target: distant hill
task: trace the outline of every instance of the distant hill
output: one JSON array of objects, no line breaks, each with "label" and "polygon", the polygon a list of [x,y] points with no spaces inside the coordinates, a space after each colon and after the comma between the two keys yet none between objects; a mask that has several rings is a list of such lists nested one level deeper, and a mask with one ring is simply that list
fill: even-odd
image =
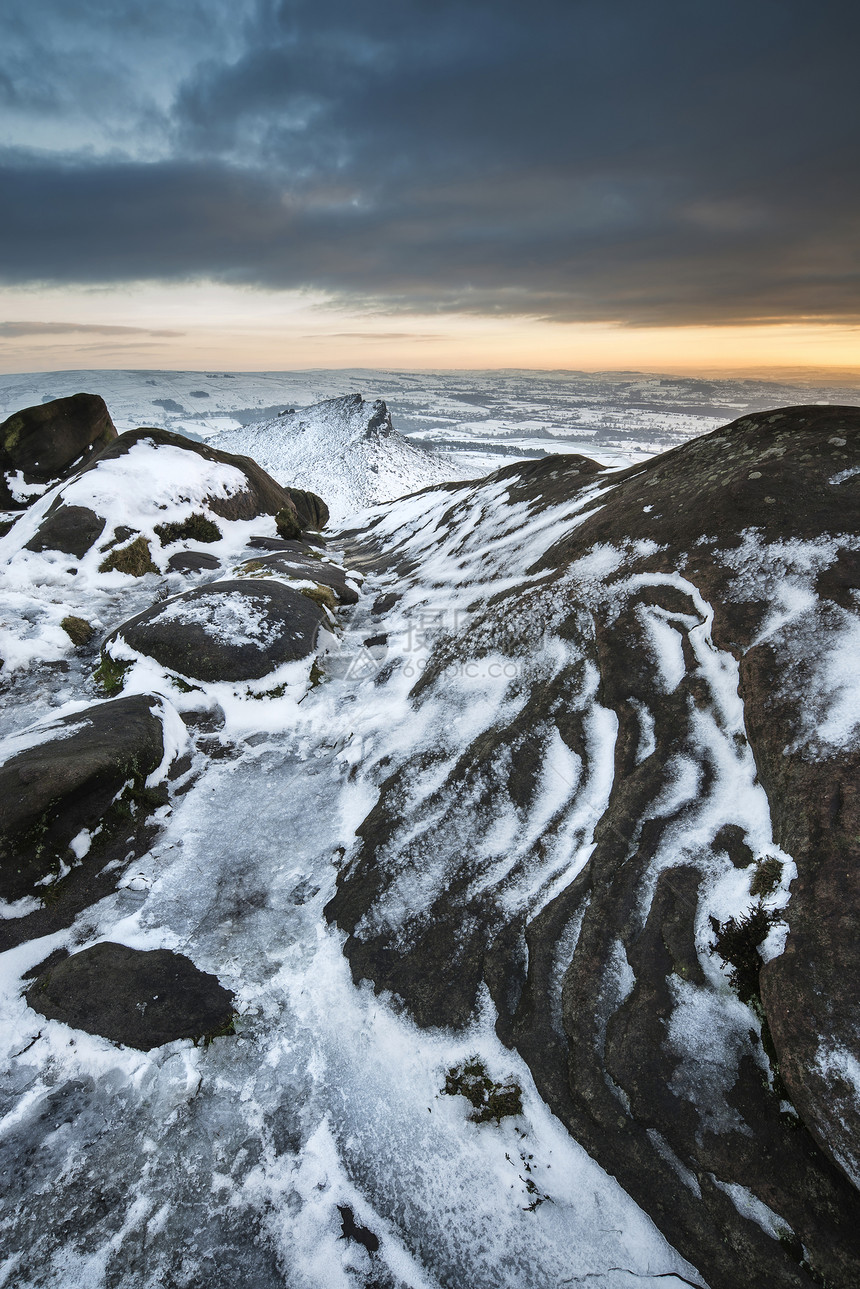
[{"label": "distant hill", "polygon": [[334,522],[344,519],[354,511],[416,491],[424,487],[466,477],[467,471],[447,455],[412,443],[394,429],[384,400],[367,403],[360,394],[351,394],[287,412],[269,420],[218,435],[218,448],[251,456],[280,482],[316,491],[326,499]]}]

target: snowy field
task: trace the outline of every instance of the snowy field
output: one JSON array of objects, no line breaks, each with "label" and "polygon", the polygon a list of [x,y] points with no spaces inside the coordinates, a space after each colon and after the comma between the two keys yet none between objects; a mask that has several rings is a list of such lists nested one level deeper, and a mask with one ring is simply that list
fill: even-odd
[{"label": "snowy field", "polygon": [[795,384],[772,381],[674,378],[635,372],[609,373],[511,371],[414,373],[365,370],[245,373],[164,371],[86,371],[0,375],[0,419],[23,407],[85,390],[104,396],[118,431],[149,424],[205,438],[276,417],[279,412],[354,393],[387,402],[397,431],[422,443],[445,449],[458,459],[454,477],[477,477],[516,457],[566,451],[592,456],[605,464],[624,465],[667,449],[751,411],[800,403],[860,401],[860,379],[852,386]]}]

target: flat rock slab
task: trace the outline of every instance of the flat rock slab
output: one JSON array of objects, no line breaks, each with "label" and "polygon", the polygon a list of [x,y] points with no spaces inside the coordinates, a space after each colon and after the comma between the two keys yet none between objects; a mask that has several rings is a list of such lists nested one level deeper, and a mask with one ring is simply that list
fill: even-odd
[{"label": "flat rock slab", "polygon": [[106,521],[89,507],[74,505],[59,504],[56,509],[49,511],[31,540],[27,544],[26,549],[36,552],[52,550],[82,558],[103,532]]},{"label": "flat rock slab", "polygon": [[249,572],[280,574],[297,580],[308,581],[331,588],[341,604],[355,604],[359,599],[358,593],[347,584],[347,572],[338,566],[310,556],[277,551],[267,553],[246,562],[244,569]]},{"label": "flat rock slab", "polygon": [[200,573],[221,568],[221,562],[214,556],[208,553],[195,551],[180,551],[170,557],[167,566],[170,571],[186,573]]},{"label": "flat rock slab", "polygon": [[266,676],[282,664],[308,656],[315,647],[318,632],[325,619],[319,605],[292,589],[274,581],[226,580],[207,584],[145,611],[117,628],[106,644],[109,653],[111,642],[120,637],[134,650],[187,677],[206,682],[251,680]]},{"label": "flat rock slab", "polygon": [[227,1030],[234,1014],[234,996],[222,987],[215,975],[200,971],[188,958],[168,950],[141,950],[110,942],[102,942],[71,956],[41,974],[25,993],[30,1006],[41,1014],[84,1031],[144,1051],[184,1038],[201,1039]]},{"label": "flat rock slab", "polygon": [[0,896],[11,901],[33,893],[34,884],[58,869],[60,860],[74,860],[68,844],[84,829],[94,830],[130,783],[137,797],[126,805],[122,822],[131,822],[146,793],[144,781],[161,763],[163,756],[163,728],[151,697],[138,695],[103,703],[44,725],[44,738],[0,764],[0,798],[4,805],[0,821]]}]

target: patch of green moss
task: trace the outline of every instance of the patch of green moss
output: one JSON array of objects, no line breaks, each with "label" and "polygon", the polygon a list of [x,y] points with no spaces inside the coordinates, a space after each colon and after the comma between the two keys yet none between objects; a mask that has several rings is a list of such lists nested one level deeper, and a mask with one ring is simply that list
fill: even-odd
[{"label": "patch of green moss", "polygon": [[759,975],[762,965],[762,960],[758,952],[758,946],[763,942],[776,919],[776,914],[767,910],[759,903],[750,910],[746,916],[737,919],[731,918],[722,924],[711,916],[710,922],[716,938],[710,952],[714,952],[732,969],[729,978],[731,984],[741,1001],[748,1003],[757,1003],[760,1011],[759,992]]},{"label": "patch of green moss", "polygon": [[204,543],[212,543],[220,540],[222,536],[221,530],[214,522],[201,513],[195,511],[185,521],[156,525],[154,531],[163,546],[182,540],[192,540]]},{"label": "patch of green moss", "polygon": [[99,666],[93,674],[94,679],[104,690],[109,697],[119,693],[123,689],[125,674],[133,665],[129,662],[122,662],[112,658],[110,654],[103,652]]},{"label": "patch of green moss", "polygon": [[172,676],[171,681],[172,685],[180,692],[186,694],[193,692],[202,692],[202,687],[198,685],[192,684],[177,676]]},{"label": "patch of green moss", "polygon": [[152,561],[149,543],[142,535],[126,546],[115,549],[99,564],[99,572],[117,571],[135,577],[140,577],[152,571],[157,574],[161,571]]},{"label": "patch of green moss", "polygon": [[750,891],[753,896],[765,897],[773,893],[781,883],[783,871],[783,865],[776,857],[769,857],[758,861],[750,885]]},{"label": "patch of green moss", "polygon": [[61,626],[76,647],[82,647],[89,643],[94,634],[94,629],[89,622],[79,617],[71,615],[64,618],[61,622]]},{"label": "patch of green moss", "polygon": [[3,447],[6,452],[10,452],[19,443],[24,423],[19,416],[13,416],[6,422],[3,435]]},{"label": "patch of green moss", "polygon": [[277,532],[283,539],[290,540],[297,539],[303,531],[295,511],[289,507],[285,507],[276,513],[275,518]]},{"label": "patch of green moss", "polygon": [[315,659],[311,667],[309,675],[309,681],[311,688],[315,688],[325,680],[325,674],[317,659]]},{"label": "patch of green moss", "polygon": [[463,1095],[474,1108],[469,1115],[470,1122],[481,1123],[493,1121],[499,1124],[502,1118],[522,1115],[522,1090],[513,1078],[497,1083],[492,1081],[484,1064],[478,1057],[472,1057],[460,1065],[449,1068],[442,1091],[447,1095]]}]

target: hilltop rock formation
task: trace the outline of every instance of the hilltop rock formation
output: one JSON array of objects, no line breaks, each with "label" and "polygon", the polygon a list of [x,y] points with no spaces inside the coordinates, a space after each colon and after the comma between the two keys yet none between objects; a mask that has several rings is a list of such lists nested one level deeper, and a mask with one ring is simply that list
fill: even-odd
[{"label": "hilltop rock formation", "polygon": [[118,436],[103,399],[94,394],[80,393],[17,411],[0,425],[0,506],[9,509],[25,509],[49,484],[67,477]]},{"label": "hilltop rock formation", "polygon": [[[644,464],[613,474],[582,458],[558,456],[505,468],[480,484],[447,487],[416,538],[389,522],[354,539],[368,569],[407,580],[432,547],[437,567],[449,559],[473,585],[467,629],[442,631],[410,696],[424,724],[462,674],[511,676],[499,714],[447,763],[440,747],[422,746],[390,767],[327,913],[345,932],[353,974],[401,997],[421,1025],[464,1025],[485,983],[499,1012],[498,1033],[526,1057],[543,1097],[601,1164],[616,1176],[715,1289],[854,1284],[860,1279],[860,1084],[860,853],[858,712],[849,704],[859,642],[860,411],[815,405],[750,416]],[[529,530],[553,534],[510,584],[518,549],[527,555]],[[499,581],[487,584],[487,567],[495,557]]]},{"label": "hilltop rock formation", "polygon": [[[442,483],[458,475],[459,469],[451,460],[412,442],[395,430],[385,401],[367,402],[356,393],[285,412],[271,420],[221,434],[218,441],[228,449],[247,451],[296,496],[297,487],[322,493],[335,520],[341,522],[358,508],[397,498],[433,483]],[[304,516],[309,517],[305,502],[298,503]]]}]

